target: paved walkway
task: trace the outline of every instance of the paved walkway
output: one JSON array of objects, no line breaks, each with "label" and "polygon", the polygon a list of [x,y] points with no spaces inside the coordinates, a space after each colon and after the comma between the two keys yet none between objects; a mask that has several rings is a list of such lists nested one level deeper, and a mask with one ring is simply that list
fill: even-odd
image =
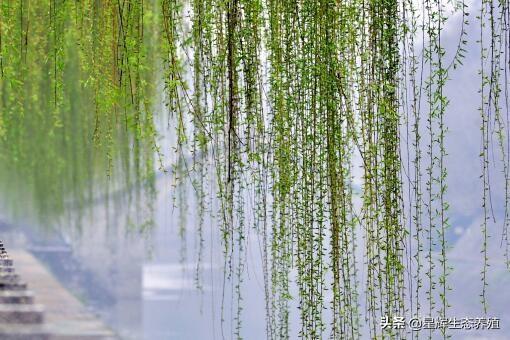
[{"label": "paved walkway", "polygon": [[50,335],[49,339],[54,340],[109,340],[118,339],[112,331],[97,317],[87,310],[83,304],[56,280],[50,272],[33,255],[24,250],[8,249],[9,257],[13,260],[16,272],[28,286],[33,295],[35,304],[44,306],[44,322],[43,327]]}]

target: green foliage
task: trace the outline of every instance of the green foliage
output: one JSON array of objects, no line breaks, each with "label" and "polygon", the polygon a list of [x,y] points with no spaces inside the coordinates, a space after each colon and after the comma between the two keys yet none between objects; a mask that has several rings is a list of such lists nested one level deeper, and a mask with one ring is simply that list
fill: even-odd
[{"label": "green foliage", "polygon": [[73,2],[57,0],[37,1],[20,0],[16,1],[2,1],[0,14],[2,75],[0,79],[1,98],[0,105],[0,156],[2,163],[0,184],[9,198],[7,204],[18,205],[20,201],[44,218],[56,217],[74,207],[83,207],[102,191],[105,174],[112,178],[114,172],[126,179],[116,184],[111,180],[107,187],[115,189],[116,185],[151,184],[156,135],[151,111],[153,52],[150,35],[143,35],[143,26],[151,22],[150,8],[142,9],[143,2],[136,3],[87,1]]},{"label": "green foliage", "polygon": [[[462,66],[467,40],[467,7],[463,1],[409,0],[315,0],[124,0],[118,1],[2,0],[0,10],[0,154],[2,191],[20,199],[29,197],[40,214],[65,213],[69,201],[84,205],[94,197],[94,184],[107,175],[112,186],[145,186],[150,196],[154,194],[154,162],[163,163],[152,109],[158,82],[163,82],[167,107],[174,120],[178,162],[174,172],[179,186],[181,215],[185,216],[185,182],[190,178],[198,203],[196,286],[201,287],[205,215],[216,202],[225,262],[225,285],[234,301],[232,337],[242,338],[243,284],[250,231],[258,233],[262,241],[267,337],[273,339],[294,338],[291,312],[299,313],[300,338],[407,338],[405,330],[380,328],[381,316],[448,316],[448,230],[446,118],[449,101],[445,93],[449,77]],[[486,310],[488,220],[491,214],[490,152],[495,134],[505,183],[503,238],[508,255],[510,176],[508,104],[508,0],[483,0],[480,14],[482,170],[483,239],[482,302]],[[444,27],[455,12],[461,14],[459,41],[453,53],[444,47]],[[184,220],[179,232],[185,236]]]}]

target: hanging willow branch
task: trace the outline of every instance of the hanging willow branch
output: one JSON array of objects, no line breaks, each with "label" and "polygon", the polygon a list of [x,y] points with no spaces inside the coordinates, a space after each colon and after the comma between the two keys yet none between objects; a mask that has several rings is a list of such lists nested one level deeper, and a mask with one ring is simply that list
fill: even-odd
[{"label": "hanging willow branch", "polygon": [[[467,46],[467,5],[461,0],[447,4],[440,0],[317,0],[94,0],[74,1],[52,0],[5,0],[0,2],[0,160],[7,165],[0,170],[2,178],[17,178],[0,183],[15,195],[20,182],[35,198],[41,211],[64,212],[65,202],[73,198],[84,204],[94,194],[92,185],[101,174],[124,179],[126,184],[148,184],[150,197],[154,196],[154,156],[163,168],[154,113],[157,83],[163,83],[165,100],[175,132],[181,215],[185,216],[185,179],[191,179],[198,207],[195,282],[201,288],[205,218],[215,198],[225,266],[221,317],[223,336],[227,335],[227,312],[230,305],[230,337],[243,337],[243,291],[250,232],[260,235],[266,306],[266,334],[270,339],[289,339],[298,336],[309,339],[407,338],[405,330],[381,327],[381,319],[411,315],[448,317],[449,266],[448,255],[449,215],[448,188],[448,79],[462,68]],[[488,256],[489,228],[498,211],[493,200],[495,170],[498,166],[505,181],[501,240],[508,261],[510,213],[510,156],[508,86],[510,14],[508,0],[482,0],[479,18],[481,151],[482,211],[482,306],[487,312]],[[458,40],[451,51],[446,44],[445,25],[456,12],[461,14]],[[499,162],[490,154],[496,146]],[[300,325],[292,325],[294,312]],[[432,329],[425,336],[435,337]]]}]

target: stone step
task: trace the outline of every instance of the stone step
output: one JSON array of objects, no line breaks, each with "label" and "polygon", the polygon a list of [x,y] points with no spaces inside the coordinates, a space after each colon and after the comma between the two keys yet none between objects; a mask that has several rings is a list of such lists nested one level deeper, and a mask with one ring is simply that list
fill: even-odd
[{"label": "stone step", "polygon": [[0,281],[0,291],[22,291],[27,290],[27,285],[28,284],[19,282],[15,283],[9,282],[4,282]]},{"label": "stone step", "polygon": [[15,271],[14,267],[12,266],[0,266],[0,275],[9,274],[13,274]]},{"label": "stone step", "polygon": [[0,273],[0,283],[16,283],[20,282],[20,278],[19,275],[15,274],[12,274]]},{"label": "stone step", "polygon": [[43,315],[45,311],[41,305],[12,304],[0,304],[0,323],[9,324],[39,324],[43,323],[44,319]]},{"label": "stone step", "polygon": [[0,291],[0,304],[33,304],[34,302],[34,296],[32,292],[30,291]]},{"label": "stone step", "polygon": [[0,266],[13,266],[13,260],[9,258],[4,258],[0,256]]},{"label": "stone step", "polygon": [[49,340],[51,339],[48,332],[45,327],[45,326],[37,324],[30,325],[24,324],[0,324],[0,339],[5,340]]},{"label": "stone step", "polygon": [[[81,304],[58,283],[37,261],[32,255],[22,251],[13,251],[13,256],[16,260],[17,269],[15,274],[13,261],[5,251],[0,240],[0,340],[118,340],[117,336],[101,322],[81,309],[76,308]],[[38,302],[48,306],[46,313],[50,313],[46,319],[42,305],[34,304],[34,294]],[[35,293],[28,291],[26,281],[27,279]],[[77,315],[76,310],[81,310]]]}]

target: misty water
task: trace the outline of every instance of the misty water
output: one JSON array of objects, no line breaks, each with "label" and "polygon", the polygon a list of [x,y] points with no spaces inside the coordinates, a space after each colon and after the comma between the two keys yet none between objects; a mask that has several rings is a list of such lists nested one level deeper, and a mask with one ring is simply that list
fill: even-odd
[{"label": "misty water", "polygon": [[[183,234],[179,210],[172,208],[170,191],[172,184],[168,176],[161,176],[157,183],[161,189],[157,195],[153,229],[142,233],[127,224],[126,217],[128,210],[117,207],[108,209],[101,204],[94,208],[93,217],[84,219],[81,232],[71,228],[41,229],[22,220],[13,221],[3,218],[0,228],[5,244],[12,248],[19,246],[27,248],[75,295],[124,339],[208,339],[221,338],[222,333],[229,338],[232,333],[229,287],[224,288],[227,294],[223,297],[224,265],[218,230],[206,221],[204,228],[203,260],[197,264],[197,244],[193,203],[188,206]],[[253,258],[247,259],[247,280],[243,287],[247,293],[243,296],[245,306],[243,331],[254,339],[263,338],[265,322],[263,282],[260,272],[260,254],[251,254]],[[222,323],[222,308],[226,322]]]}]

